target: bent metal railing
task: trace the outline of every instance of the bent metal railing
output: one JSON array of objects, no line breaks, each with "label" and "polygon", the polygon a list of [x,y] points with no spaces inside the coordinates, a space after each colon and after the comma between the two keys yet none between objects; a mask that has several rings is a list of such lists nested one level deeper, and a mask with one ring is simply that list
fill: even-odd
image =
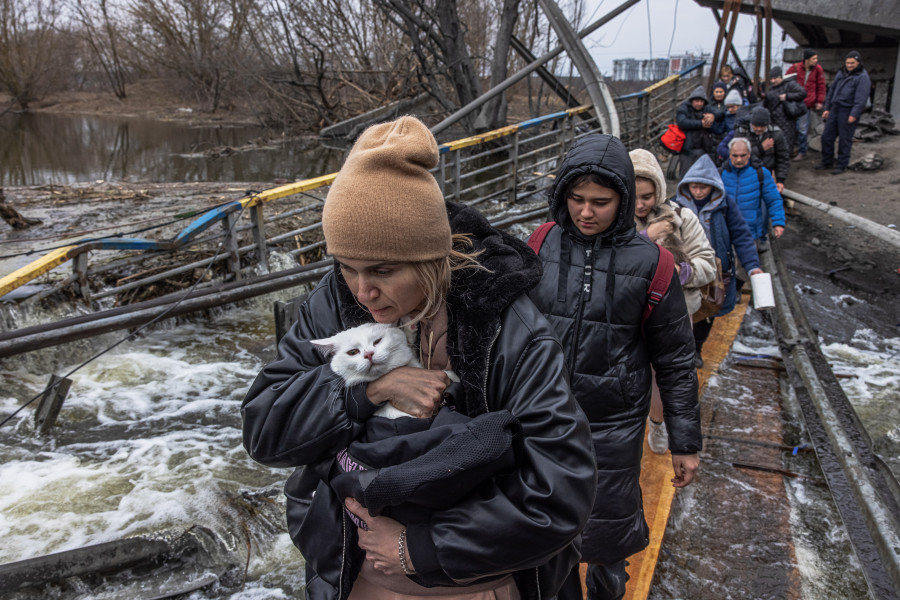
[{"label": "bent metal railing", "polygon": [[706,61],[701,61],[648,87],[641,91],[619,97],[615,99],[620,122],[620,137],[628,148],[650,148],[670,123],[674,122],[675,113],[680,102],[684,100],[694,86],[703,84],[702,75]]},{"label": "bent metal railing", "polygon": [[[54,250],[35,261],[0,279],[0,297],[43,275],[57,275],[41,292],[28,297],[33,302],[70,287],[89,304],[99,308],[98,300],[114,297],[120,302],[126,293],[148,285],[173,279],[217,263],[218,281],[203,282],[199,288],[250,278],[257,269],[269,271],[269,253],[276,249],[302,263],[320,258],[324,241],[321,236],[321,209],[324,202],[324,191],[338,174],[325,175],[251,194],[243,198],[212,207],[172,237],[161,240],[121,237],[89,238]],[[565,153],[575,137],[596,129],[596,122],[579,120],[577,126],[573,117],[587,112],[590,107],[582,106],[440,145],[440,164],[433,170],[448,200],[472,204],[493,200],[514,204],[539,192],[539,183]],[[59,277],[57,268],[71,260],[73,266],[70,275]],[[161,257],[178,265],[172,268],[148,267],[154,261],[160,262]],[[277,204],[281,210],[267,218],[264,214],[264,206]],[[103,278],[116,276],[116,284],[97,286],[96,281]],[[118,252],[113,259],[101,255],[107,251]],[[222,229],[215,233],[212,228],[221,223]]]},{"label": "bent metal railing", "polygon": [[[231,299],[244,296],[234,288],[260,289],[262,293],[296,285],[321,276],[320,269],[304,269],[305,274],[288,277],[261,287],[252,285],[270,270],[270,254],[276,251],[303,265],[313,266],[323,259],[324,243],[321,234],[321,211],[326,189],[337,175],[333,173],[255,193],[208,209],[186,227],[161,240],[117,237],[89,238],[54,250],[37,260],[0,279],[0,297],[46,274],[47,280],[42,290],[21,301],[33,303],[54,294],[72,291],[94,310],[142,301],[142,291],[158,283],[166,292],[191,285],[196,293]],[[575,139],[599,128],[595,118],[583,119],[590,107],[582,106],[440,145],[440,164],[433,170],[447,200],[469,204],[490,203],[485,211],[498,227],[539,218],[545,211],[528,203],[548,186],[550,175]],[[631,146],[648,145],[654,117],[667,104],[671,121],[680,78],[700,68],[702,63],[640,92],[616,100],[624,114],[623,127]],[[209,280],[196,284],[178,281],[203,271]],[[635,103],[641,116],[637,121],[627,116]],[[66,275],[57,268],[71,260],[73,269]],[[263,212],[266,205],[275,207],[268,216]],[[223,294],[213,294],[209,288],[223,289]],[[216,233],[212,228],[218,223],[223,228]],[[292,272],[294,267],[281,268],[284,273]],[[633,121],[639,133],[631,134]],[[150,296],[167,296],[158,292]]]}]

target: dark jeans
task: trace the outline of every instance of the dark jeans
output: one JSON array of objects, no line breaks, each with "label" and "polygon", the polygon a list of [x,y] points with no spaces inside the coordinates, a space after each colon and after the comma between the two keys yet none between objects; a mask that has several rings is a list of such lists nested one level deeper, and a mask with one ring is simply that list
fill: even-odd
[{"label": "dark jeans", "polygon": [[713,317],[709,317],[698,322],[693,325],[693,331],[695,342],[696,352],[700,353],[703,345],[708,338],[715,318]]},{"label": "dark jeans", "polygon": [[[626,571],[627,562],[623,560],[609,565],[599,564],[588,564],[585,582],[587,589],[587,600],[619,600],[624,597],[626,590],[626,583],[629,577]],[[557,600],[582,600],[582,588],[578,564],[575,566],[557,596]]]},{"label": "dark jeans", "polygon": [[848,119],[852,108],[838,107],[829,113],[821,139],[822,151],[822,164],[831,167],[834,163],[834,145],[836,137],[838,141],[837,161],[836,166],[845,169],[849,164],[854,135],[858,122],[848,123]]}]

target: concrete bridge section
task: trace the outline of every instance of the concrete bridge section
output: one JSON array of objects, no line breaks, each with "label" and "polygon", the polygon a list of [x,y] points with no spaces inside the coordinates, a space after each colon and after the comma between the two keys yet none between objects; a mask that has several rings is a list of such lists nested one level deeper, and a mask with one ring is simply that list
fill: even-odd
[{"label": "concrete bridge section", "polygon": [[[801,47],[815,48],[819,53],[820,62],[830,80],[843,65],[843,57],[851,50],[859,51],[875,88],[875,107],[890,111],[895,119],[900,118],[900,89],[895,89],[900,76],[900,3],[896,0],[860,0],[849,2],[845,0],[770,0],[773,19]],[[701,6],[722,10],[725,0],[694,0]],[[740,11],[747,14],[755,14],[756,1],[744,0],[741,4]],[[794,62],[802,59],[802,53],[785,50],[785,62]],[[763,8],[765,0],[757,2]]]}]

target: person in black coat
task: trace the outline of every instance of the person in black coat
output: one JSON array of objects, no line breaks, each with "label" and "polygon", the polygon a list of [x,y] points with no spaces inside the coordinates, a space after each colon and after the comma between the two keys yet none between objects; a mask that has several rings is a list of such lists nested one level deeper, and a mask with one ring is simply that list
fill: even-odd
[{"label": "person in black coat", "polygon": [[793,149],[796,135],[796,118],[787,113],[786,104],[790,102],[805,106],[804,101],[807,94],[806,89],[796,81],[796,76],[792,75],[787,78],[783,78],[781,66],[772,68],[769,74],[769,86],[766,92],[764,104],[771,116],[771,121],[780,128],[787,144],[789,154]]},{"label": "person in black coat", "polygon": [[[553,330],[525,293],[540,279],[540,261],[522,241],[495,229],[473,208],[447,203],[430,171],[438,162],[438,146],[424,123],[409,116],[368,128],[357,141],[329,191],[322,213],[323,234],[337,267],[322,279],[299,310],[296,323],[279,343],[277,358],[263,368],[242,401],[243,445],[253,460],[274,467],[298,467],[285,485],[289,534],[305,558],[307,600],[368,600],[381,597],[494,594],[531,600],[553,597],[579,559],[578,536],[590,513],[595,493],[596,473],[588,423],[568,387],[563,351]],[[331,369],[329,361],[309,342],[372,321],[415,328],[416,349],[427,368],[400,367],[371,382],[348,387]],[[447,431],[445,438],[397,444],[386,463],[359,443],[384,401],[412,416],[381,424],[398,435],[408,434],[401,421],[427,421],[426,435]],[[500,447],[495,461],[467,440],[509,440],[515,445],[511,454]],[[373,478],[350,478],[364,460]],[[448,476],[461,485],[449,496],[441,480]],[[451,394],[445,369],[453,370],[460,380]],[[444,452],[466,453],[447,467]],[[423,470],[431,472],[431,479],[414,479]]]},{"label": "person in black coat", "polygon": [[[815,169],[832,169],[832,174],[838,175],[844,172],[849,164],[854,135],[860,116],[865,109],[871,88],[871,81],[867,72],[861,62],[861,55],[853,50],[845,57],[845,65],[837,74],[828,89],[822,115],[826,125],[821,138],[822,148],[822,159]],[[834,143],[838,140],[837,163],[834,162]]]},{"label": "person in black coat", "polygon": [[704,88],[698,85],[694,89],[691,94],[678,108],[676,112],[676,123],[685,135],[685,140],[679,156],[679,170],[682,175],[688,170],[695,160],[704,154],[714,156],[716,146],[713,128],[716,123],[724,121],[724,112],[715,112],[711,109]]},{"label": "person in black coat", "polygon": [[[639,481],[645,426],[650,407],[651,365],[655,368],[672,455],[675,488],[690,484],[699,465],[698,453],[702,446],[692,325],[675,268],[667,287],[647,319],[648,291],[664,251],[634,229],[635,179],[632,161],[622,141],[610,135],[590,134],[577,141],[563,160],[549,193],[549,207],[554,223],[538,251],[545,270],[539,284],[529,294],[562,341],[572,390],[590,422],[598,472],[597,495],[593,512],[583,533],[582,554],[588,565],[587,585],[589,600],[623,597],[626,582],[625,559],[648,545],[648,529],[643,514]],[[577,569],[560,594],[560,599],[582,598]]]},{"label": "person in black coat", "polygon": [[745,107],[738,111],[734,130],[726,136],[718,146],[718,164],[723,164],[727,162],[729,155],[729,144],[733,138],[747,138],[751,144],[751,164],[755,167],[766,167],[774,176],[779,193],[782,191],[790,170],[791,163],[790,150],[781,129],[771,123],[769,111],[762,106],[758,105],[754,107]]}]

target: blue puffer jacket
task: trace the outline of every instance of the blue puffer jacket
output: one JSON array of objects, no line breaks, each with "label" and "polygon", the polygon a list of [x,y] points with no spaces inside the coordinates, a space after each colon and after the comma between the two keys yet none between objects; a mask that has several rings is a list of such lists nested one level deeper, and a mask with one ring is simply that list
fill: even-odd
[{"label": "blue puffer jacket", "polygon": [[768,169],[760,166],[758,170],[749,164],[737,170],[729,159],[724,165],[721,175],[725,193],[734,199],[749,228],[754,239],[764,238],[768,228],[767,218],[770,218],[773,226],[785,226],[785,216],[782,198]]},{"label": "blue puffer jacket", "polygon": [[[736,301],[736,288],[734,251],[748,272],[760,267],[757,251],[750,231],[734,200],[725,193],[722,179],[711,160],[704,155],[694,163],[678,186],[675,202],[697,214],[709,240],[722,264],[722,270],[726,278],[726,298],[718,317],[732,311]],[[689,190],[688,184],[693,182],[707,184],[713,187],[710,201],[699,211]]]},{"label": "blue puffer jacket", "polygon": [[858,119],[865,108],[871,88],[871,81],[867,71],[860,65],[849,73],[845,67],[839,71],[830,85],[827,92],[823,110],[830,111],[840,108],[851,108],[850,115]]}]

